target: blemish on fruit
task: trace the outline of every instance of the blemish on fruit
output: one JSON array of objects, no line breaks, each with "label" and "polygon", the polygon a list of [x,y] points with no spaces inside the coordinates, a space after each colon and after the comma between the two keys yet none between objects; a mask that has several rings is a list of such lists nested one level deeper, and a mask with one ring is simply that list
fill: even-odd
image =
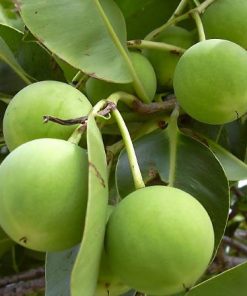
[{"label": "blemish on fruit", "polygon": [[94,171],[96,176],[99,180],[102,186],[105,187],[106,187],[105,182],[99,171],[95,165],[93,163],[89,162],[89,169],[90,167],[93,168]]},{"label": "blemish on fruit", "polygon": [[236,115],[237,115],[237,119],[239,119],[239,115],[237,111],[235,111]]},{"label": "blemish on fruit", "polygon": [[19,239],[19,241],[24,243],[25,245],[27,242],[27,237],[23,237]]}]

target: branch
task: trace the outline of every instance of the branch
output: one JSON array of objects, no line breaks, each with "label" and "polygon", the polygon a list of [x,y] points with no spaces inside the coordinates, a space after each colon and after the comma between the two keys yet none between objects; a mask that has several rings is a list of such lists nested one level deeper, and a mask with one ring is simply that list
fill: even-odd
[{"label": "branch", "polygon": [[222,243],[226,244],[240,252],[246,255],[247,257],[247,245],[244,244],[238,241],[226,236],[224,236],[222,240]]},{"label": "branch", "polygon": [[0,288],[10,284],[16,283],[22,281],[33,279],[37,278],[42,277],[45,275],[45,271],[43,267],[39,267],[41,268],[34,269],[11,276],[7,276],[2,278],[0,278]]},{"label": "branch", "polygon": [[0,288],[0,296],[24,296],[30,294],[34,292],[38,292],[44,290],[45,286],[45,278],[43,277],[41,278],[35,279],[24,282],[25,281],[17,282],[19,283],[10,284],[3,288]]},{"label": "branch", "polygon": [[[147,114],[145,115],[161,112],[172,112],[176,104],[176,100],[177,99],[173,98],[162,102],[155,102],[148,104],[146,104],[138,100],[134,100],[131,107],[134,111],[140,114]],[[65,125],[85,124],[89,116],[85,116],[73,119],[62,119],[47,115],[45,115],[44,117],[43,115],[44,123],[46,123],[50,121],[58,124]],[[116,105],[112,102],[108,101],[106,101],[106,105],[104,109],[98,112],[98,115],[102,116],[106,116],[116,109]]]},{"label": "branch", "polygon": [[176,103],[176,101],[175,99],[171,99],[163,102],[154,102],[149,104],[145,104],[138,100],[134,101],[133,104],[133,110],[139,113],[144,114],[150,114],[159,112],[164,111],[168,112],[172,112],[175,107]]},{"label": "branch", "polygon": [[[43,121],[44,123],[53,122],[62,125],[70,125],[81,124],[85,124],[88,118],[88,116],[78,117],[80,118],[68,119],[62,119],[48,115],[44,115],[43,117]],[[105,108],[97,113],[99,114],[97,115],[103,116],[107,116],[112,110],[116,109],[116,105],[111,102],[105,102],[107,103]]]}]

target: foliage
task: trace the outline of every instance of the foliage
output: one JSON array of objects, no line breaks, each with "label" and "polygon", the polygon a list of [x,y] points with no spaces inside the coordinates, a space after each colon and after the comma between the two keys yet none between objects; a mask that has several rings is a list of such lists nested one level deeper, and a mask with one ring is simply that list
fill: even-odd
[{"label": "foliage", "polygon": [[[190,287],[182,287],[176,296],[233,295],[244,296],[246,292],[247,252],[247,185],[239,189],[238,182],[247,179],[247,120],[245,70],[238,54],[231,56],[231,66],[227,62],[230,49],[223,44],[235,42],[237,47],[247,44],[247,37],[243,34],[239,35],[239,27],[246,27],[247,6],[244,0],[175,0],[76,0],[72,1],[62,0],[22,0],[18,1],[2,0],[0,4],[0,163],[13,154],[7,146],[7,127],[22,144],[20,129],[25,134],[28,126],[35,138],[49,137],[49,127],[60,124],[59,129],[67,128],[70,132],[69,142],[87,149],[88,173],[87,207],[85,217],[81,217],[83,228],[78,231],[84,234],[71,249],[46,253],[24,248],[0,227],[0,295],[12,292],[16,295],[77,296],[126,295],[124,296],[145,295],[118,277],[117,268],[114,264],[108,266],[105,234],[111,221],[109,205],[115,206],[136,190],[146,186],[157,185],[175,187],[188,193],[202,205],[211,219],[215,237],[214,252],[204,274]],[[89,98],[94,107],[88,101],[86,111],[75,107],[78,118],[60,118],[64,114],[70,114],[57,103],[53,114],[41,114],[41,103],[31,105],[38,96],[33,95],[28,98],[28,108],[24,107],[20,122],[12,121],[4,129],[3,124],[7,108],[16,94],[27,86],[46,80],[60,81],[57,85],[64,85]],[[156,62],[147,65],[156,71],[156,77],[161,71],[167,80],[162,86],[162,77],[157,77],[157,90],[150,104],[150,87],[146,69],[139,61],[138,71],[131,58],[130,51],[150,57]],[[93,86],[110,87],[104,93],[111,94],[106,98],[97,91],[97,99],[90,99],[86,81],[98,81]],[[214,45],[208,54],[208,48],[203,47],[211,37],[230,40],[222,43],[220,59]],[[191,58],[189,67],[181,73],[175,74],[177,81],[173,84],[173,71],[180,71],[187,56]],[[199,43],[197,61],[190,55],[192,43]],[[35,199],[35,180],[30,184],[26,184],[31,197]],[[47,105],[51,106],[52,95],[53,89],[45,93]],[[12,205],[18,212],[21,208],[21,198],[17,192],[17,202]],[[143,238],[149,230],[135,225],[140,233]],[[35,221],[46,221],[47,212],[40,211],[43,219],[36,217]],[[191,101],[184,103],[180,96],[184,91]],[[241,58],[247,63],[246,49],[241,48]],[[208,120],[212,115],[210,109],[217,112],[213,121]],[[35,124],[38,123],[41,133],[35,132]],[[207,120],[202,120],[194,114],[202,114]],[[62,99],[72,106],[67,95]],[[182,212],[171,211],[175,218]],[[166,73],[162,71],[167,62],[169,66]],[[42,128],[46,123],[48,128],[44,134]],[[60,183],[66,181],[66,170]],[[220,17],[223,25],[214,22]],[[184,111],[178,106],[178,101],[184,106]],[[202,62],[202,51],[207,58]],[[138,214],[144,211],[140,205]],[[56,212],[48,218],[56,218]],[[237,112],[231,116],[226,112]],[[66,202],[62,207],[66,213]],[[22,106],[13,110],[19,112]],[[49,166],[42,171],[49,172]],[[64,94],[60,89],[59,98]],[[33,232],[40,240],[39,233]],[[17,219],[11,216],[10,222]],[[226,114],[227,121],[221,117]],[[196,245],[196,236],[192,240]],[[58,134],[52,137],[61,138]],[[178,83],[181,90],[177,91]]]}]

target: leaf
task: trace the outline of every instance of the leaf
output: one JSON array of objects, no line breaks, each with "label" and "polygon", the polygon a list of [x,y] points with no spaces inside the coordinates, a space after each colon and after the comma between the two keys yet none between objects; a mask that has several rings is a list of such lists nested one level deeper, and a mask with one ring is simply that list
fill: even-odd
[{"label": "leaf", "polygon": [[226,271],[192,288],[186,295],[191,296],[230,296],[246,296],[247,286],[246,276],[247,272],[247,262]]},{"label": "leaf", "polygon": [[22,68],[18,63],[15,58],[13,54],[6,43],[5,42],[1,36],[0,39],[0,60],[2,60],[7,64],[14,70],[16,74],[18,74],[21,79],[28,84],[32,83],[28,77],[28,75]]},{"label": "leaf", "polygon": [[226,173],[226,175],[229,181],[238,181],[242,180],[247,179],[247,165],[231,153],[213,141],[209,139],[207,139],[210,148],[214,153],[217,157],[222,165]]},{"label": "leaf", "polygon": [[127,27],[128,39],[142,39],[151,31],[165,23],[172,14],[178,5],[180,0],[127,0],[116,0],[116,2],[122,11],[126,20]]},{"label": "leaf", "polygon": [[33,77],[33,80],[54,80],[63,81],[65,80],[62,71],[53,57],[49,54],[47,50],[40,46],[36,41],[34,42],[25,41],[24,34],[8,26],[0,24],[0,37],[2,37],[12,52],[20,66],[31,76]]},{"label": "leaf", "polygon": [[[229,205],[229,194],[228,183],[224,172],[219,162],[209,148],[197,141],[179,132],[174,137],[169,134],[169,129],[157,131],[141,138],[134,142],[134,146],[145,183],[154,182],[159,176],[166,185],[172,177],[173,181],[173,186],[181,189],[189,193],[201,202],[209,214],[213,224],[215,233],[215,248],[216,250],[223,234],[228,217]],[[134,190],[134,186],[129,167],[126,152],[122,151],[117,164],[116,173],[116,180],[119,192],[122,198]]]},{"label": "leaf", "polygon": [[78,0],[68,2],[67,0],[52,0],[48,1],[38,0],[21,0],[20,7],[21,15],[26,25],[35,36],[51,51],[70,64],[74,67],[90,75],[114,82],[125,83],[131,82],[132,78],[127,67],[122,51],[126,51],[126,31],[125,22],[121,12],[113,0]]},{"label": "leaf", "polygon": [[88,119],[87,128],[87,142],[89,165],[89,179],[88,200],[86,217],[82,243],[73,269],[71,281],[71,296],[82,296],[82,292],[84,296],[90,296],[94,295],[97,282],[100,261],[105,230],[105,223],[107,215],[108,191],[108,178],[106,158],[102,137],[94,119],[93,114],[91,114]]},{"label": "leaf", "polygon": [[18,29],[21,30],[25,29],[24,28],[24,25],[20,17],[16,12],[15,10],[14,1],[10,0],[1,0],[0,9],[0,22],[1,24],[5,24]]},{"label": "leaf", "polygon": [[46,289],[45,296],[70,296],[70,278],[73,266],[78,252],[79,246],[78,245],[70,249],[62,252],[47,253],[46,260]]}]

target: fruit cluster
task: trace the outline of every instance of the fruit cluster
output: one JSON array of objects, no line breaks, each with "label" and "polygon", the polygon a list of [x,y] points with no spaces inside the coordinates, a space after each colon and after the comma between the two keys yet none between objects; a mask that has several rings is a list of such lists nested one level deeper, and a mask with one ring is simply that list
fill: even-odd
[{"label": "fruit cluster", "polygon": [[[76,126],[64,126],[50,122],[42,124],[42,116],[47,115],[62,119],[75,118],[88,115],[96,103],[107,98],[114,93],[120,91],[139,96],[133,84],[116,84],[90,77],[86,83],[84,91],[86,95],[70,85],[55,81],[44,81],[31,84],[20,91],[11,101],[4,116],[3,127],[5,142],[11,152],[2,163],[0,167],[0,225],[15,242],[30,249],[47,252],[64,250],[74,246],[82,241],[88,194],[88,158],[83,139],[78,145],[68,140]],[[155,185],[140,188],[123,198],[115,207],[111,207],[106,226],[105,239],[96,295],[104,295],[106,286],[111,295],[117,295],[132,288],[150,295],[169,295],[180,292],[193,286],[204,273],[213,255],[214,247],[214,229],[210,218],[205,208],[191,195],[179,189],[162,185]],[[202,20],[208,40],[196,41],[195,34],[182,27],[172,26],[154,36],[151,42],[168,43],[184,49],[182,56],[170,51],[166,52],[152,48],[145,48],[142,53],[134,51],[130,52],[129,56],[139,81],[151,104],[156,93],[174,90],[176,98],[183,111],[196,120],[209,124],[224,124],[235,120],[247,112],[247,53],[245,49],[247,40],[244,34],[239,35],[239,22],[232,17],[242,13],[243,7],[247,7],[246,1],[218,0],[209,6],[203,16]],[[226,23],[225,14],[232,18],[232,24]]]}]

